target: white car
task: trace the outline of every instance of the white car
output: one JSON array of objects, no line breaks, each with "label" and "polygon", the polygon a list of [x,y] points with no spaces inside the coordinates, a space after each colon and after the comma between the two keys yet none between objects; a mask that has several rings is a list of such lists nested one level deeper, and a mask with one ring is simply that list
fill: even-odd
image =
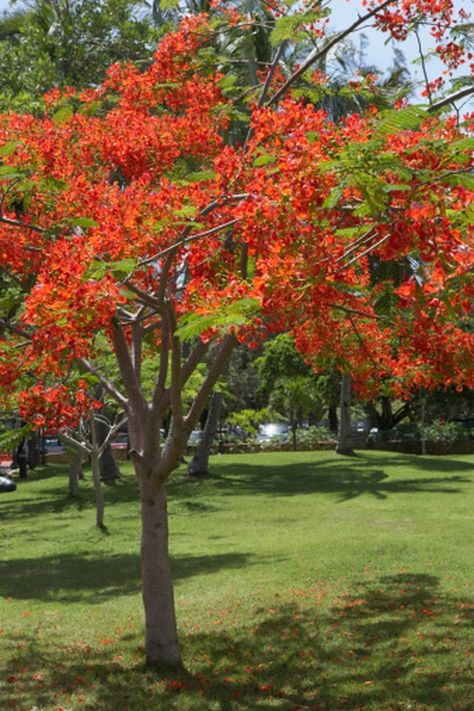
[{"label": "white car", "polygon": [[264,423],[258,427],[258,433],[256,439],[258,443],[267,443],[273,441],[277,441],[281,443],[286,443],[289,439],[290,426],[286,423]]}]

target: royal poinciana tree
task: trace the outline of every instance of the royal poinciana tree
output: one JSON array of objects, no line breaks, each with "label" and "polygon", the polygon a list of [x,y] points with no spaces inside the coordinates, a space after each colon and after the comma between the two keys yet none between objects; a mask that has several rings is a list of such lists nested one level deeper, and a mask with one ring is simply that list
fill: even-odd
[{"label": "royal poinciana tree", "polygon": [[[430,110],[405,106],[380,114],[374,108],[334,125],[315,102],[327,81],[315,65],[350,32],[327,34],[326,13],[318,2],[301,10],[299,21],[272,2],[276,23],[274,60],[261,71],[261,85],[247,92],[219,70],[209,45],[216,31],[222,37],[253,31],[249,21],[228,5],[196,17],[185,17],[177,30],[163,38],[151,66],[142,74],[131,64],[111,66],[103,85],[81,92],[51,92],[44,116],[6,114],[0,118],[1,190],[0,253],[8,304],[2,314],[0,376],[4,400],[17,402],[23,418],[37,426],[70,427],[95,406],[90,396],[90,378],[101,384],[126,414],[141,503],[142,530],[141,547],[146,657],[152,663],[180,664],[169,556],[165,483],[178,464],[189,436],[237,340],[257,341],[266,329],[290,330],[309,362],[330,357],[366,394],[376,390],[382,377],[396,388],[473,383],[473,335],[469,328],[472,302],[474,249],[466,212],[472,200],[470,119],[443,118],[443,108],[471,90],[463,86],[448,99],[432,99]],[[401,37],[420,22],[429,22],[438,42],[438,53],[451,69],[465,60],[463,47],[452,42],[453,13],[450,0],[371,1],[350,31],[372,22],[382,31]],[[306,37],[314,37],[313,49],[298,66],[290,70],[291,35]],[[184,407],[183,388],[204,358],[208,370],[190,406]],[[410,265],[402,282],[376,278],[377,264],[390,261]],[[232,145],[230,124],[247,125],[247,140]],[[113,352],[121,375],[113,380],[101,366]],[[141,380],[144,361],[149,385],[151,368],[154,386],[148,396]],[[172,422],[165,442],[161,442],[160,427],[165,416]]]}]

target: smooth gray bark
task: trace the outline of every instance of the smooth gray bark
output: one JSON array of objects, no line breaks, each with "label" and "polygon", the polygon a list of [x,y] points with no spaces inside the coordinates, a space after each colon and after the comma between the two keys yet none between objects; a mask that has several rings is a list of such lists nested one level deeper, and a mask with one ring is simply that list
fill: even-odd
[{"label": "smooth gray bark", "polygon": [[173,585],[168,546],[168,521],[165,483],[153,485],[146,474],[141,476],[141,515],[142,521],[141,550],[142,593],[145,616],[145,649],[147,664],[155,666],[170,666],[175,667],[181,665],[181,655],[178,640]]},{"label": "smooth gray bark", "polygon": [[336,449],[336,453],[343,455],[353,455],[353,440],[351,418],[351,399],[352,381],[349,375],[343,373],[341,381],[340,423],[338,442]]},{"label": "smooth gray bark", "polygon": [[93,416],[91,419],[91,439],[92,439],[90,452],[92,476],[95,494],[96,506],[96,524],[100,529],[104,528],[104,521],[105,503],[103,490],[100,477],[100,453],[97,438],[97,434]]},{"label": "smooth gray bark", "polygon": [[211,448],[217,432],[219,417],[223,399],[222,393],[216,392],[212,396],[206,421],[201,439],[195,451],[193,458],[188,467],[188,475],[193,476],[205,476],[209,474],[209,459]]},{"label": "smooth gray bark", "polygon": [[79,494],[79,479],[83,478],[82,465],[82,458],[80,453],[72,449],[67,450],[69,458],[68,483],[69,489],[69,495],[74,498],[77,498]]},{"label": "smooth gray bark", "polygon": [[426,423],[426,397],[425,393],[420,393],[420,432],[421,454],[425,456],[427,452],[426,435],[425,425]]},{"label": "smooth gray bark", "polygon": [[100,468],[98,454],[91,453],[91,465],[93,482],[95,494],[96,508],[96,526],[100,528],[104,528],[104,521],[105,503],[103,490],[100,478]]}]

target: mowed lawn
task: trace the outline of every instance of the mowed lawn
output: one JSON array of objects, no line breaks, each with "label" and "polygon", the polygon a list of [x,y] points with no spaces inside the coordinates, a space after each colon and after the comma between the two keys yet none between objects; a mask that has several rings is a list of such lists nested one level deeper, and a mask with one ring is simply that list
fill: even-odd
[{"label": "mowed lawn", "polygon": [[472,630],[474,479],[474,456],[420,457],[372,451],[341,459],[331,452],[277,453],[214,457],[212,478],[193,482],[178,471],[169,487],[171,543],[179,625],[186,670],[174,673],[149,672],[143,667],[142,612],[139,588],[139,523],[135,481],[128,463],[118,484],[107,488],[106,533],[95,529],[90,475],[83,484],[80,500],[68,499],[65,469],[53,466],[36,472],[12,494],[0,494],[0,710],[57,711],[239,710],[334,710],[341,709],[470,711],[474,708]]}]

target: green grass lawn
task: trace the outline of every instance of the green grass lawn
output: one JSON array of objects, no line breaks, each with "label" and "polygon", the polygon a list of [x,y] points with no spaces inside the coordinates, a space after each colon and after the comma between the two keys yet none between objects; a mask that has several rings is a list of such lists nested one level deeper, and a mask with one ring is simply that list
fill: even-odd
[{"label": "green grass lawn", "polygon": [[214,457],[212,479],[191,481],[178,471],[169,487],[171,540],[179,625],[186,670],[168,675],[144,670],[138,548],[139,526],[135,481],[128,464],[120,481],[107,489],[106,533],[95,528],[90,476],[83,485],[80,500],[69,500],[64,469],[52,467],[37,472],[13,494],[0,494],[0,710],[70,711],[269,710],[307,711],[345,709],[471,711],[474,707],[472,656],[472,562],[474,499],[474,456],[420,457],[371,451],[343,459],[329,452],[281,453]]}]

